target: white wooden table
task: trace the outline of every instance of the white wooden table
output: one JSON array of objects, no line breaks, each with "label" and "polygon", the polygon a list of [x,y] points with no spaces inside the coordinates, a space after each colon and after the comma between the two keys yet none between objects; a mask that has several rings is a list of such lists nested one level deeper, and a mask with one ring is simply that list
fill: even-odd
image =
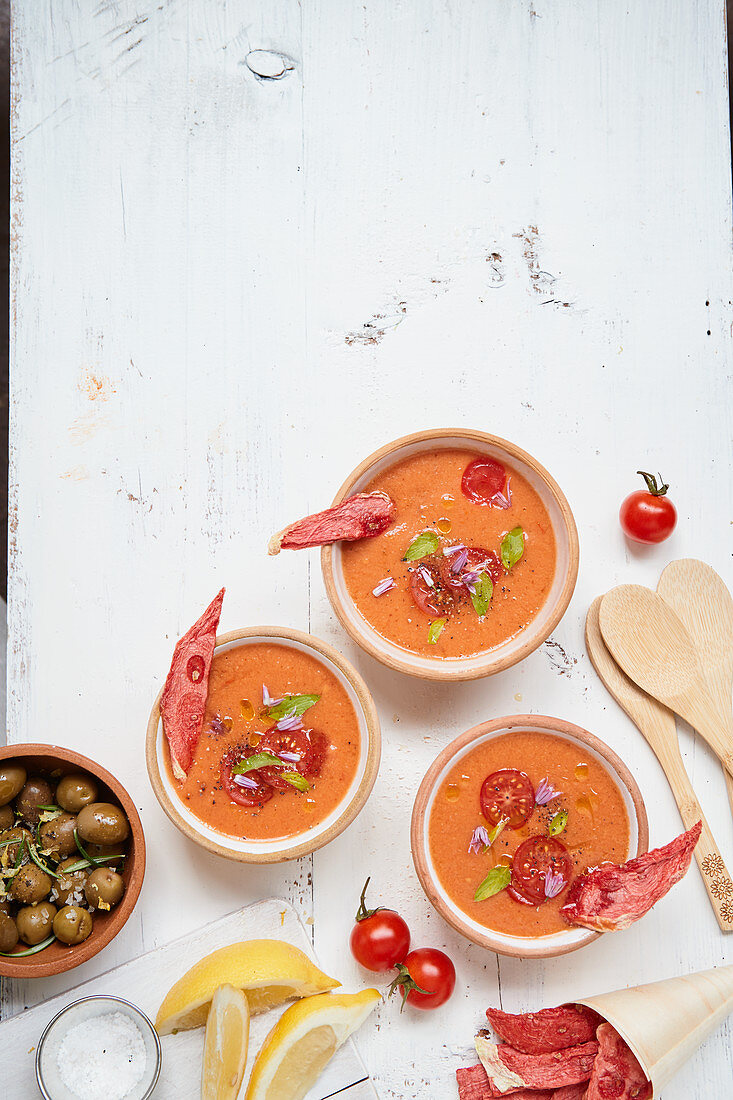
[{"label": "white wooden table", "polygon": [[[651,753],[597,681],[584,652],[582,625],[590,598],[620,580],[650,583],[673,556],[702,556],[731,581],[731,220],[724,0],[180,0],[15,0],[9,736],[12,741],[57,740],[96,757],[126,784],[142,810],[151,859],[141,902],[125,931],[95,962],[65,977],[67,987],[260,896],[289,896],[312,927],[322,962],[356,989],[364,980],[347,953],[347,936],[363,879],[373,875],[373,898],[400,907],[419,942],[445,947],[456,960],[460,986],[448,1009],[418,1017],[386,1004],[358,1040],[382,1098],[454,1097],[453,1070],[470,1060],[472,1034],[488,1003],[522,1009],[733,960],[731,941],[720,936],[695,870],[644,922],[572,956],[541,964],[502,959],[466,945],[428,908],[411,867],[407,826],[414,792],[431,758],[457,733],[483,718],[524,710],[563,715],[595,731],[632,762],[650,808],[652,843],[664,842],[681,829],[672,799]],[[346,473],[371,449],[407,431],[434,425],[472,425],[518,441],[548,466],[567,492],[581,532],[581,574],[571,606],[551,645],[497,678],[456,687],[428,685],[387,672],[350,644],[325,599],[316,552],[265,558],[267,536],[287,521],[326,504]],[[148,710],[167,670],[173,643],[223,583],[229,588],[221,628],[271,622],[308,629],[341,647],[367,678],[379,707],[386,741],[381,774],[369,805],[351,829],[327,849],[296,865],[251,870],[208,857],[181,837],[160,812],[147,782],[142,746]],[[625,546],[615,515],[639,468],[662,469],[680,511],[679,529],[665,546],[647,553]],[[665,1100],[729,1096],[733,1074],[729,1036],[721,1032],[665,1092]],[[720,771],[685,731],[688,764],[727,861],[733,860],[733,830]],[[57,990],[55,985],[6,989],[6,1012]]]}]

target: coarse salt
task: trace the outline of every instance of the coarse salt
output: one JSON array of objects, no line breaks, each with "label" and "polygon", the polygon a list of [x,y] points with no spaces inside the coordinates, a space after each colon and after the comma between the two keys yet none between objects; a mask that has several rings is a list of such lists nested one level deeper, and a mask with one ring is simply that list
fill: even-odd
[{"label": "coarse salt", "polygon": [[147,1061],[146,1047],[141,1032],[134,1020],[120,1012],[111,1012],[85,1020],[71,1027],[65,1035],[60,1045],[57,1057],[59,1073],[64,1084],[78,1100],[120,1100],[129,1095],[144,1075]]}]

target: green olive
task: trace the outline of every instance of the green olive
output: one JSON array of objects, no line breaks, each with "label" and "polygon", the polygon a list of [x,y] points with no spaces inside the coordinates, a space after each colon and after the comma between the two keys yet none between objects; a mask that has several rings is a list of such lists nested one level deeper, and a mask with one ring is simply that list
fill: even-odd
[{"label": "green olive", "polygon": [[16,923],[19,936],[28,946],[35,946],[52,933],[53,921],[56,914],[56,907],[48,902],[42,902],[38,904],[21,908],[16,915]]},{"label": "green olive", "polygon": [[48,781],[39,776],[35,776],[27,779],[16,799],[16,809],[27,824],[35,826],[38,822],[43,811],[40,807],[44,805],[52,805],[54,796],[53,791]]},{"label": "green olive", "polygon": [[113,857],[125,854],[127,847],[126,842],[120,842],[119,844],[107,845],[88,843],[84,844],[85,851],[94,859],[107,860],[111,860]]},{"label": "green olive", "polygon": [[56,860],[69,855],[77,850],[74,834],[77,824],[77,819],[75,815],[64,812],[40,825],[38,833],[43,853]]},{"label": "green olive", "polygon": [[32,836],[28,830],[20,826],[4,831],[0,836],[0,865],[6,869],[14,867],[18,858],[21,842],[25,839],[26,843],[24,847],[21,863],[25,863],[29,861],[28,842],[32,840]]},{"label": "green olive", "polygon": [[23,905],[29,905],[41,901],[48,896],[51,890],[52,882],[51,877],[33,863],[29,863],[21,868],[11,881],[9,893],[13,900]]},{"label": "green olive", "polygon": [[54,904],[65,906],[70,905],[80,906],[85,904],[84,889],[88,876],[88,869],[82,869],[70,872],[68,868],[73,866],[79,862],[81,857],[72,857],[61,862],[57,868],[58,877],[53,884],[50,899]]},{"label": "green olive", "polygon": [[15,920],[9,915],[5,913],[0,913],[0,952],[8,953],[12,951],[18,943],[19,935]]},{"label": "green olive", "polygon": [[12,805],[10,804],[0,807],[0,831],[4,831],[13,827],[15,820],[15,814]]},{"label": "green olive", "polygon": [[9,763],[5,764],[0,764],[0,806],[5,806],[15,798],[22,789],[26,781],[27,775],[26,771],[22,766]]},{"label": "green olive", "polygon": [[59,941],[69,945],[78,945],[88,938],[92,931],[93,925],[92,918],[88,911],[76,906],[66,906],[57,912],[53,920],[53,931]]},{"label": "green olive", "polygon": [[128,838],[130,830],[128,820],[120,807],[109,803],[93,803],[84,807],[78,815],[77,826],[79,835],[83,840],[98,844],[109,845],[118,843]]},{"label": "green olive", "polygon": [[65,775],[59,782],[56,791],[56,802],[62,809],[76,814],[85,806],[94,802],[98,796],[98,783],[88,775],[80,773]]},{"label": "green olive", "polygon": [[95,909],[107,910],[117,904],[124,894],[124,882],[121,876],[110,868],[99,867],[92,871],[85,886],[85,896],[90,908]]}]

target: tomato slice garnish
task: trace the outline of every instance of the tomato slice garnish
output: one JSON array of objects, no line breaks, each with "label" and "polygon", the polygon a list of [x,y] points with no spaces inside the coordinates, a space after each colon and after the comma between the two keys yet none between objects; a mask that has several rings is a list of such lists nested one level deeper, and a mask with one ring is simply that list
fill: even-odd
[{"label": "tomato slice garnish", "polygon": [[467,498],[480,505],[489,505],[497,492],[503,492],[506,481],[506,469],[500,462],[486,456],[475,458],[467,467],[463,473],[461,485],[462,491]]},{"label": "tomato slice garnish", "polygon": [[[440,567],[433,564],[421,563],[420,567],[414,568],[410,574],[410,593],[415,604],[422,613],[432,618],[450,615],[454,602],[451,594],[442,586]],[[433,582],[431,586],[425,578],[424,570]]]},{"label": "tomato slice garnish", "polygon": [[283,772],[297,772],[305,777],[315,777],[320,773],[329,745],[325,736],[315,729],[282,731],[273,726],[265,733],[254,751],[258,752],[266,752],[279,757],[285,754],[282,766],[268,765],[257,770],[266,783],[278,790],[293,790],[292,785],[281,776]]},{"label": "tomato slice garnish", "polygon": [[480,571],[488,573],[495,585],[504,572],[504,568],[495,552],[478,547],[467,548],[467,558],[466,563],[460,573],[453,572],[452,565],[459,554],[444,556],[440,566],[440,581],[446,589],[455,595],[466,594],[467,590],[461,578],[463,572],[473,571],[481,567]]},{"label": "tomato slice garnish", "polygon": [[235,782],[232,772],[232,767],[244,756],[242,752],[226,754],[222,759],[220,765],[220,777],[222,786],[231,800],[240,805],[250,807],[263,804],[273,797],[274,792],[272,786],[266,782],[260,771],[255,769],[246,773],[246,779],[255,781],[256,787],[242,786]]},{"label": "tomato slice garnish", "polygon": [[564,844],[555,837],[537,836],[528,839],[519,846],[514,854],[512,866],[511,888],[521,896],[514,899],[536,905],[547,900],[545,890],[545,877],[548,871],[562,875],[566,888],[569,883],[572,870],[572,861]]},{"label": "tomato slice garnish", "polygon": [[480,792],[481,811],[489,822],[496,826],[503,818],[509,828],[516,829],[524,825],[533,813],[535,805],[535,792],[532,782],[526,774],[515,769],[502,769],[491,774],[485,779]]}]

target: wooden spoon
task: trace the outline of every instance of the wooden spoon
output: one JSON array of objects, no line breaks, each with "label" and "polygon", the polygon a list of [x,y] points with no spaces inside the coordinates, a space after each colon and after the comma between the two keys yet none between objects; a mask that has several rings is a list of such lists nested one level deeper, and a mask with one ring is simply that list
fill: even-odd
[{"label": "wooden spoon", "polygon": [[[697,559],[683,559],[670,563],[662,573],[657,588],[658,593],[675,612],[686,627],[697,649],[698,659],[711,694],[720,714],[723,727],[731,724],[731,701],[733,690],[733,598],[722,579],[712,567]],[[733,811],[733,777],[724,770],[730,805]]]},{"label": "wooden spoon", "polygon": [[591,605],[587,614],[585,634],[587,651],[594,668],[607,689],[639,729],[654,752],[667,778],[686,830],[691,828],[698,820],[702,820],[702,833],[694,852],[710,902],[721,930],[727,933],[733,932],[733,910],[726,905],[733,899],[733,884],[685,769],[679,746],[673,713],[634,684],[616,663],[604,643],[599,624],[599,612],[601,601],[600,596]]},{"label": "wooden spoon", "polygon": [[635,585],[623,585],[613,589],[602,598],[599,617],[601,631],[605,642],[612,655],[628,676],[644,690],[678,714],[703,736],[729,773],[733,775],[733,731],[731,719],[723,720],[706,683],[694,643],[681,620],[659,595],[646,587]]}]

